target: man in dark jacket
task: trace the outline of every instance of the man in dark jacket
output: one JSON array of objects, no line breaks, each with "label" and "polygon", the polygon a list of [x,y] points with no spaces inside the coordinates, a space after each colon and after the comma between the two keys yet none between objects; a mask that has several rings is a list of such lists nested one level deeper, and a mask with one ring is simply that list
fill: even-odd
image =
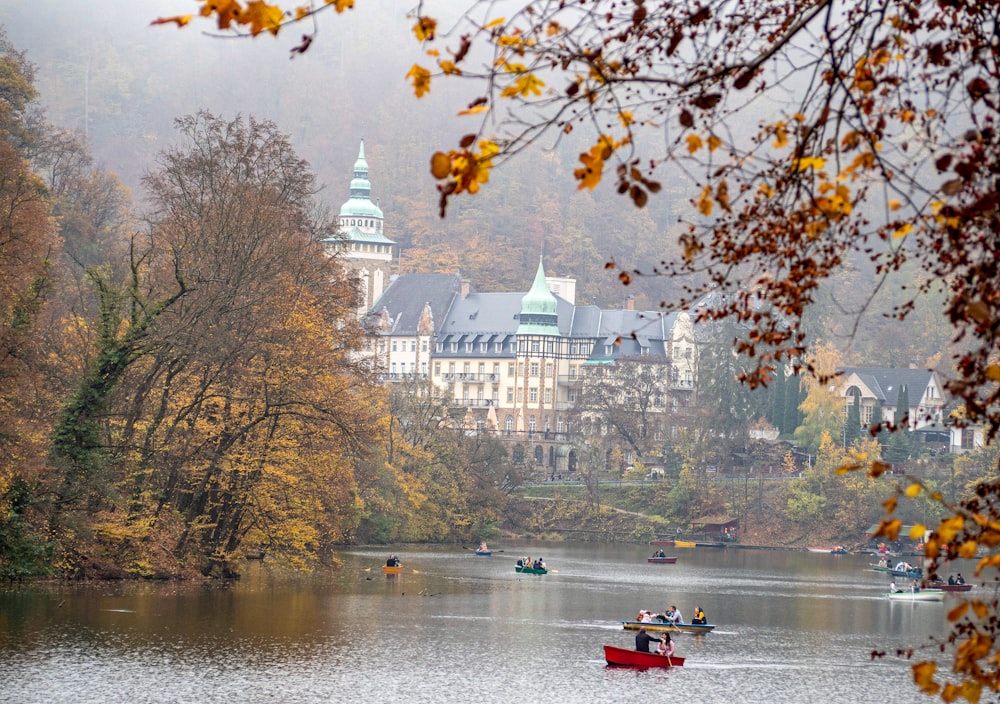
[{"label": "man in dark jacket", "polygon": [[651,652],[649,648],[650,643],[655,643],[659,640],[649,635],[645,627],[641,626],[635,638],[636,650],[642,652]]}]

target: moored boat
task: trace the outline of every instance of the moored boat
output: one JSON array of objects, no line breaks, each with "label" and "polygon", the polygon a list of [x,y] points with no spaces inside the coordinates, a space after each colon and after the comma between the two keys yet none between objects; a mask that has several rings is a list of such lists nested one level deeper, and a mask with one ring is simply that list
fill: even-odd
[{"label": "moored boat", "polygon": [[677,560],[677,556],[667,556],[661,557],[658,556],[646,558],[648,563],[665,564],[675,564]]},{"label": "moored boat", "polygon": [[537,574],[542,575],[547,574],[548,570],[544,568],[540,568],[519,566],[515,566],[515,570],[517,573],[530,574]]},{"label": "moored boat", "polygon": [[478,556],[491,556],[492,552],[492,551],[488,550],[476,549],[474,553]]},{"label": "moored boat", "polygon": [[674,547],[679,548],[696,548],[696,541],[690,541],[674,540]]},{"label": "moored boat", "polygon": [[627,630],[637,630],[641,627],[645,627],[647,631],[696,634],[710,633],[716,626],[713,624],[702,624],[658,622],[623,621],[623,628]]},{"label": "moored boat", "polygon": [[971,590],[973,585],[968,583],[958,584],[950,584],[943,582],[932,581],[926,583],[926,588],[939,589],[946,592],[965,592]]},{"label": "moored boat", "polygon": [[656,546],[669,547],[673,547],[675,544],[675,540],[671,539],[655,539],[650,541],[650,544]]},{"label": "moored boat", "polygon": [[938,589],[918,589],[916,590],[908,590],[889,592],[885,595],[891,600],[904,601],[944,601],[945,591]]},{"label": "moored boat", "polygon": [[847,549],[842,546],[837,546],[832,548],[824,547],[807,547],[806,550],[810,552],[817,553],[839,555],[847,554],[848,553]]},{"label": "moored boat", "polygon": [[666,656],[608,645],[604,645],[605,658],[609,666],[615,666],[649,668],[653,667],[664,668],[684,666],[685,658],[677,656]]},{"label": "moored boat", "polygon": [[403,568],[401,563],[393,566],[387,565],[383,565],[382,569],[385,574],[400,574]]}]

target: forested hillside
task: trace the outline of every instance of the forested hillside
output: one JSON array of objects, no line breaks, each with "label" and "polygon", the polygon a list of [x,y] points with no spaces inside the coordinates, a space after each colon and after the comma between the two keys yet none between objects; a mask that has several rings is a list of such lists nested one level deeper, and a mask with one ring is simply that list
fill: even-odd
[{"label": "forested hillside", "polygon": [[[429,156],[462,125],[461,118],[443,119],[463,97],[464,85],[440,83],[422,100],[416,101],[404,77],[414,59],[407,3],[396,0],[367,1],[343,16],[331,16],[310,52],[287,59],[297,37],[287,36],[278,41],[207,39],[196,30],[149,26],[154,16],[170,14],[170,8],[112,0],[77,5],[47,0],[33,4],[6,2],[4,20],[11,39],[36,65],[40,100],[53,124],[85,132],[98,165],[118,175],[140,201],[147,197],[140,176],[155,166],[156,153],[175,139],[173,119],[205,109],[226,119],[241,115],[274,122],[309,165],[324,188],[319,198],[335,211],[347,199],[350,173],[360,139],[364,138],[375,195],[387,216],[387,234],[400,244],[400,271],[460,271],[480,290],[525,290],[539,254],[544,252],[548,274],[576,277],[578,301],[615,308],[631,295],[640,309],[678,302],[684,282],[661,277],[635,277],[627,289],[604,266],[610,259],[648,273],[662,260],[676,257],[681,221],[695,212],[693,180],[679,170],[663,174],[663,189],[640,210],[615,193],[609,181],[593,191],[575,189],[571,175],[582,147],[573,135],[563,135],[558,145],[543,143],[494,169],[490,187],[477,198],[453,203],[446,219],[439,218],[434,180],[429,175]],[[880,278],[863,258],[820,294],[812,319],[813,335],[838,344],[848,364],[884,365],[935,364],[951,334],[932,301],[902,324],[892,321],[894,301],[885,294],[873,295]],[[921,272],[905,271],[892,275],[919,286]],[[190,11],[189,4],[178,1],[178,11]],[[666,129],[663,140],[677,139]]]}]

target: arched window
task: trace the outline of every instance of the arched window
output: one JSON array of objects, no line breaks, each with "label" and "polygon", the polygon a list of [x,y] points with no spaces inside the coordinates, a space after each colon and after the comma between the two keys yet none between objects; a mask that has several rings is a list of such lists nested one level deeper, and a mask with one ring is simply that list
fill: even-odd
[{"label": "arched window", "polygon": [[516,464],[523,464],[524,460],[524,451],[522,446],[518,444],[514,446],[513,451],[513,462]]},{"label": "arched window", "polygon": [[534,449],[534,456],[536,465],[540,466],[543,464],[544,456],[543,448],[538,444]]},{"label": "arched window", "polygon": [[549,450],[548,467],[555,467],[556,459],[555,450],[555,446],[550,446]]}]

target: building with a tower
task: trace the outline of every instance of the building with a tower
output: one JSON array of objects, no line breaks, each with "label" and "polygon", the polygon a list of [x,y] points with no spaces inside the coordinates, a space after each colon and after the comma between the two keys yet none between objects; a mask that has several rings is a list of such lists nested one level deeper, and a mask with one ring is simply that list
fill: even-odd
[{"label": "building with a tower", "polygon": [[[578,465],[581,422],[592,410],[584,407],[588,380],[614,392],[623,406],[637,403],[635,392],[628,386],[629,368],[656,368],[657,388],[644,391],[643,407],[667,420],[678,404],[686,406],[695,386],[696,352],[691,316],[684,312],[636,311],[630,298],[622,309],[603,310],[593,305],[575,305],[576,282],[573,278],[546,276],[542,257],[527,292],[478,292],[460,274],[426,273],[390,276],[395,243],[384,235],[384,215],[372,198],[363,141],[352,177],[350,199],[340,208],[340,237],[328,243],[355,274],[362,300],[359,312],[374,335],[370,352],[385,382],[429,381],[450,401],[453,419],[468,432],[493,432],[509,440],[514,460],[554,474],[574,471]],[[645,443],[654,448],[671,421],[665,420]]]},{"label": "building with a tower", "polygon": [[371,182],[362,139],[354,168],[350,188],[350,197],[341,207],[338,219],[339,232],[337,237],[326,240],[325,244],[339,255],[342,262],[354,275],[360,296],[358,312],[359,316],[367,313],[375,301],[382,295],[389,283],[394,253],[395,242],[384,236],[384,213],[371,198]]}]

